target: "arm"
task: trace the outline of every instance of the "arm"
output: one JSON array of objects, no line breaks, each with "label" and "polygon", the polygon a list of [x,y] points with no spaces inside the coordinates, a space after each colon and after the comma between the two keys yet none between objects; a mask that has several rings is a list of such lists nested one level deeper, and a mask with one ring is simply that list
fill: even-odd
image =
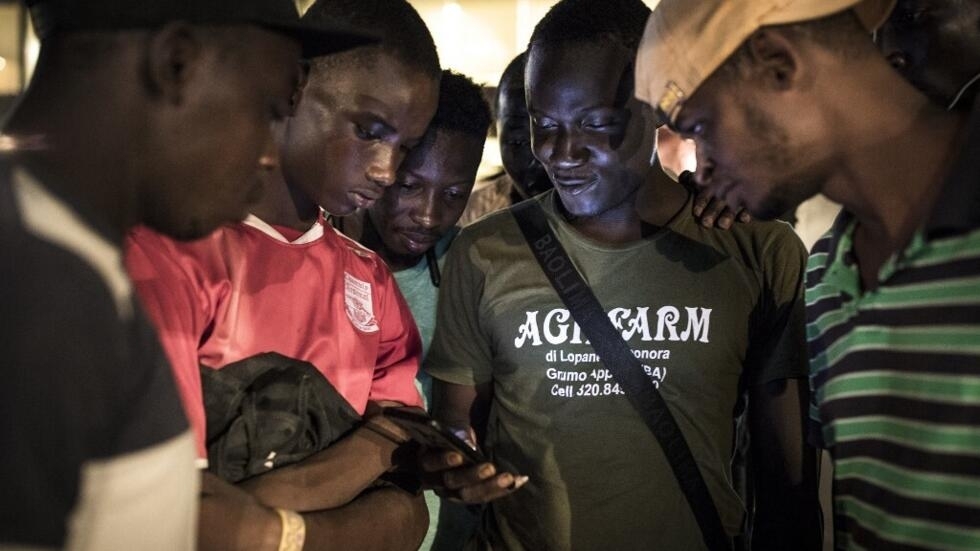
[{"label": "arm", "polygon": [[751,438],[751,465],[756,497],[755,523],[752,534],[752,547],[757,550],[800,549],[820,550],[821,546],[822,530],[817,490],[819,456],[817,451],[805,442],[806,411],[808,400],[808,387],[806,379],[784,379],[752,387],[749,392],[749,423]]},{"label": "arm", "polygon": [[203,396],[199,367],[198,345],[212,316],[211,290],[196,253],[209,244],[205,241],[194,244],[179,243],[145,228],[136,228],[126,242],[126,267],[132,279],[140,302],[153,325],[168,361],[186,414],[195,435],[198,458],[206,459],[207,453],[205,444],[206,426]]},{"label": "arm", "polygon": [[806,256],[802,244],[786,227],[774,233],[766,249],[763,272],[766,282],[752,346],[748,355],[751,375],[748,384],[748,415],[751,449],[750,467],[756,495],[756,509],[752,541],[753,549],[820,549],[822,537],[821,519],[817,492],[819,455],[805,440],[809,405],[808,364],[806,353],[803,289]]},{"label": "arm", "polygon": [[[392,488],[383,488],[368,491],[345,506],[330,510],[309,512],[302,515],[306,525],[305,551],[349,549],[351,542],[357,542],[357,549],[385,551],[415,550],[419,546],[427,528],[427,512],[423,498]],[[203,473],[198,545],[202,551],[221,550],[277,551],[282,531],[282,523],[275,509],[262,504],[250,494],[217,478],[209,473]]]},{"label": "arm", "polygon": [[395,465],[395,453],[400,445],[362,426],[329,447],[298,463],[276,469],[265,474],[241,482],[239,486],[252,494],[263,503],[271,507],[279,507],[304,512],[340,507],[350,502]]}]

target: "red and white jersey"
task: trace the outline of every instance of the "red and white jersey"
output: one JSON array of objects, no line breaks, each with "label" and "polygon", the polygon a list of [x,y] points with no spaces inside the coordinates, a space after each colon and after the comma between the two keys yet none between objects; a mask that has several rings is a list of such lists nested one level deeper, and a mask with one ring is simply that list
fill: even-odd
[{"label": "red and white jersey", "polygon": [[199,456],[206,457],[205,439],[206,429],[199,364],[218,368],[263,352],[275,352],[314,364],[360,414],[369,400],[390,400],[419,406],[423,404],[414,383],[421,354],[421,343],[414,321],[387,265],[373,252],[342,235],[321,220],[304,234],[292,240],[253,215],[242,223],[228,226],[197,242],[178,242],[145,228],[136,229],[127,240],[126,263],[138,293],[155,326],[171,364],[190,423],[197,434]]}]

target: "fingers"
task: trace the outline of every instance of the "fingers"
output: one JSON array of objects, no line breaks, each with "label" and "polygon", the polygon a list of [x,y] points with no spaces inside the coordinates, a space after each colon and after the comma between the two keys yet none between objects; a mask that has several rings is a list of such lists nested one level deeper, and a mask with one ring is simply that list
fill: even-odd
[{"label": "fingers", "polygon": [[528,482],[528,477],[515,475],[511,473],[498,473],[493,465],[489,463],[476,465],[445,472],[443,476],[444,487],[442,494],[451,499],[473,504],[480,503],[485,503],[512,493]]},{"label": "fingers", "polygon": [[442,451],[437,453],[431,451],[422,455],[419,459],[419,464],[423,472],[436,473],[462,466],[464,462],[464,458],[462,454],[452,451]]},{"label": "fingers", "polygon": [[693,201],[692,212],[702,226],[706,228],[717,227],[725,230],[730,229],[735,222],[748,223],[753,219],[745,209],[734,210],[722,200],[715,198],[706,190],[701,189]]},{"label": "fingers", "polygon": [[528,482],[528,477],[506,472],[500,474],[492,463],[484,463],[464,466],[464,457],[456,452],[424,454],[420,459],[421,469],[433,475],[428,478],[429,484],[435,488],[437,494],[454,500],[472,504],[485,503],[504,496],[517,490]]},{"label": "fingers", "polygon": [[[728,206],[721,200],[711,197],[708,192],[702,190],[702,194],[705,195],[706,203],[700,215],[700,221],[701,225],[707,228],[713,227],[717,221],[720,227],[727,229],[727,226],[722,226],[721,223]],[[732,216],[729,214],[727,221],[730,225]]]},{"label": "fingers", "polygon": [[[701,219],[703,224],[702,214],[706,208],[713,199],[710,193],[705,190],[700,190],[697,194],[693,202],[692,212],[695,217]],[[711,226],[709,224],[705,226]]]}]

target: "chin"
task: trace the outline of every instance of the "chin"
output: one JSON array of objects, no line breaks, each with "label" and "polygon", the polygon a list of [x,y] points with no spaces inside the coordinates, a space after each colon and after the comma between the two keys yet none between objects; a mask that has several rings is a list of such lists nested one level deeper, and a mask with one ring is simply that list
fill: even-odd
[{"label": "chin", "polygon": [[155,231],[179,241],[190,241],[200,239],[207,236],[219,227],[221,223],[203,223],[199,220],[191,220],[186,223],[181,225],[169,224],[160,224],[149,221],[145,224]]},{"label": "chin", "polygon": [[336,217],[342,217],[350,215],[357,211],[357,207],[351,204],[340,204],[330,205],[325,203],[321,203],[320,206],[325,212],[328,215]]}]

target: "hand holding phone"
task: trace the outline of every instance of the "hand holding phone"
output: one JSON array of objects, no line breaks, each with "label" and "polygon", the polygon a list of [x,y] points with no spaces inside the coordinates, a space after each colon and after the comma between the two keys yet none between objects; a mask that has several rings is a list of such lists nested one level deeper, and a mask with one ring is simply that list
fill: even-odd
[{"label": "hand holding phone", "polygon": [[459,452],[464,458],[464,464],[478,464],[488,461],[479,450],[472,446],[452,430],[437,421],[423,411],[416,408],[385,408],[384,417],[409,433],[412,439],[430,449],[444,449]]}]

